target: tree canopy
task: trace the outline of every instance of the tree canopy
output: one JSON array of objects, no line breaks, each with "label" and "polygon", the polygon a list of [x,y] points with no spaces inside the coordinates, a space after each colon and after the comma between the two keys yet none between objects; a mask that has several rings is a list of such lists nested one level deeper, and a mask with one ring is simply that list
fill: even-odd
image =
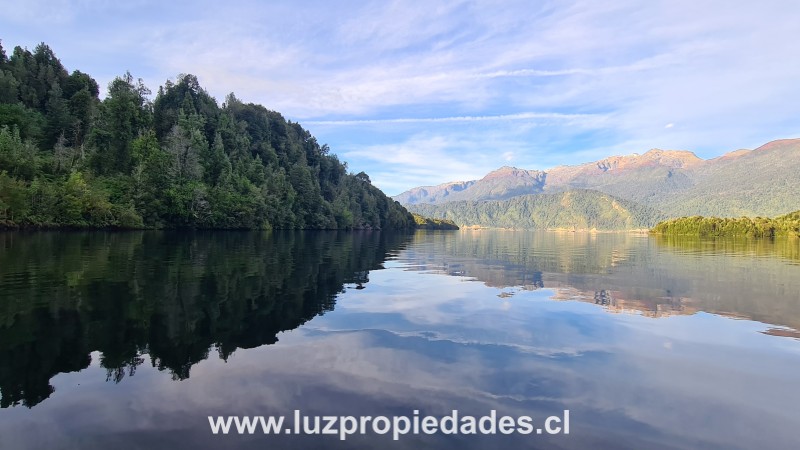
[{"label": "tree canopy", "polygon": [[800,210],[792,213],[773,218],[754,217],[726,218],[696,216],[679,218],[660,222],[651,230],[652,233],[662,235],[711,236],[737,236],[760,237],[792,236],[800,237]]},{"label": "tree canopy", "polygon": [[10,57],[0,50],[0,226],[11,227],[234,228],[297,228],[301,229],[412,228],[416,225],[410,213],[371,184],[366,173],[350,174],[343,163],[303,127],[262,106],[243,102],[230,93],[221,105],[203,89],[195,75],[183,74],[161,86],[155,94],[129,72],[110,82],[106,97],[100,101],[98,83],[90,76],[77,70],[69,73],[44,42],[31,51],[16,46]]}]

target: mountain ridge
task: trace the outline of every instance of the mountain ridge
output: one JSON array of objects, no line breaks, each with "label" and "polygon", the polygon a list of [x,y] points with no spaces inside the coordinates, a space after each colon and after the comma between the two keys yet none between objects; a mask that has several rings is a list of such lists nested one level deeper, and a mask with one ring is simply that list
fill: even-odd
[{"label": "mountain ridge", "polygon": [[441,220],[449,220],[460,226],[473,226],[520,229],[559,229],[573,231],[610,231],[626,229],[647,229],[665,218],[659,212],[645,206],[593,190],[572,190],[571,191],[544,193],[517,196],[506,200],[466,201],[455,201],[438,205],[426,204],[408,205],[409,210],[413,213]]},{"label": "mountain ridge", "polygon": [[[505,166],[490,172],[479,180],[460,182],[458,191],[445,193],[440,189],[447,184],[414,188],[392,198],[410,208],[420,205],[442,206],[454,201],[476,202],[512,199],[521,195],[556,193],[578,190],[595,191],[657,211],[659,216],[668,218],[697,215],[711,215],[721,217],[758,216],[776,216],[800,209],[800,154],[800,139],[775,139],[753,150],[738,149],[710,159],[702,159],[691,151],[652,149],[642,154],[612,156],[595,161],[571,166],[559,166],[542,171]],[[453,216],[451,210],[451,218],[461,225],[473,225],[461,217]],[[436,212],[425,210],[436,218]]]}]

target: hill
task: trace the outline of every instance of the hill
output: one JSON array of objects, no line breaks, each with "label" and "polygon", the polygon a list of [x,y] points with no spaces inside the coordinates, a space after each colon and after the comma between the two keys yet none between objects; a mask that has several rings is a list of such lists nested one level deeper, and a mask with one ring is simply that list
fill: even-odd
[{"label": "hill", "polygon": [[759,216],[777,216],[800,208],[800,155],[800,139],[788,139],[771,142],[754,150],[736,150],[714,159],[704,160],[687,151],[653,149],[641,155],[615,156],[598,161],[574,166],[562,166],[540,172],[506,167],[491,173],[482,179],[461,183],[462,189],[451,195],[423,195],[432,192],[427,188],[415,188],[394,198],[415,210],[413,206],[423,204],[444,205],[457,199],[474,202],[499,199],[509,199],[532,193],[554,193],[578,190],[592,190],[641,205],[642,210],[654,211],[654,215],[645,222],[652,222],[659,217],[675,217],[697,215],[710,215],[722,217]]},{"label": "hill", "polygon": [[432,219],[424,217],[418,214],[412,214],[414,218],[416,225],[416,229],[441,230],[458,230],[459,228],[455,223],[449,220],[439,219]]},{"label": "hill", "polygon": [[403,204],[434,203],[432,204],[463,200],[501,200],[516,196],[542,192],[545,179],[544,171],[526,170],[505,166],[488,174],[480,180],[446,183],[436,186],[414,188],[392,198]]},{"label": "hill", "polygon": [[525,229],[604,230],[602,231],[649,228],[664,217],[659,212],[646,207],[599,192],[590,190],[575,190],[564,192],[526,195],[500,201],[466,201],[448,202],[440,205],[420,204],[407,206],[412,212],[428,217],[450,220],[461,226],[468,225]]},{"label": "hill", "polygon": [[658,196],[655,206],[673,215],[710,215],[722,217],[756,216],[769,217],[785,214],[800,209],[800,152],[800,139],[786,139],[771,142],[749,152],[738,151],[704,162],[687,173],[693,182],[684,189]]},{"label": "hill", "polygon": [[[692,153],[684,151],[666,151],[655,149],[642,155],[614,156],[599,161],[573,166],[561,166],[543,171],[534,171],[505,166],[488,174],[480,180],[448,183],[437,186],[415,188],[393,197],[404,204],[429,203],[437,204],[449,201],[468,200],[472,201],[506,199],[515,196],[542,192],[548,190],[593,189],[600,187],[612,187],[631,183],[644,184],[648,182],[658,185],[667,178],[670,171],[684,167],[691,167],[703,161]],[[669,180],[673,185],[676,180]]]},{"label": "hill", "polygon": [[150,90],[128,73],[111,81],[106,97],[100,101],[98,84],[91,76],[76,70],[69,74],[47,44],[39,44],[33,52],[17,46],[9,58],[0,46],[0,227],[235,228],[297,228],[301,229],[414,228],[414,220],[407,210],[372,185],[366,173],[351,174],[326,145],[322,145],[303,127],[260,105],[243,102],[230,93],[221,106],[200,85],[195,75],[182,75],[160,87],[153,101]]},{"label": "hill", "polygon": [[760,217],[752,218],[747,217],[735,218],[701,217],[702,216],[686,217],[659,222],[651,231],[653,234],[666,235],[699,236],[733,236],[766,237],[787,236],[800,237],[800,210],[795,212],[774,218],[764,218]]},{"label": "hill", "polygon": [[[671,217],[695,215],[710,215],[722,217],[759,216],[774,216],[800,209],[800,178],[794,174],[800,173],[800,139],[788,139],[771,142],[752,151],[738,150],[713,159],[703,160],[688,152],[668,152],[653,150],[641,156],[650,158],[626,158],[634,160],[623,166],[606,166],[606,160],[579,166],[579,172],[571,168],[557,168],[549,171],[545,191],[579,188],[597,190],[656,208]],[[565,171],[571,176],[563,176]]]}]

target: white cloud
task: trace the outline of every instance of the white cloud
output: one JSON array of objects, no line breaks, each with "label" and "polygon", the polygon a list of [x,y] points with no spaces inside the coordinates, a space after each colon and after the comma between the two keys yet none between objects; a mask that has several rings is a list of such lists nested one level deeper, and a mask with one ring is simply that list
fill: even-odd
[{"label": "white cloud", "polygon": [[470,180],[484,176],[489,159],[488,155],[482,154],[476,143],[450,136],[420,134],[411,137],[405,141],[391,144],[369,145],[342,153],[346,160],[357,160],[372,165],[375,170],[369,170],[373,183],[390,194],[397,194],[410,187],[422,184],[431,184],[428,180],[439,180],[433,183],[457,180]]},{"label": "white cloud", "polygon": [[[421,136],[442,135],[447,142],[462,142],[475,153],[465,160],[463,144],[440,147],[438,159],[460,161],[455,167],[446,164],[434,172],[453,179],[503,165],[506,152],[513,152],[515,163],[543,166],[577,162],[576,157],[603,157],[602,152],[631,153],[655,147],[695,149],[702,156],[715,156],[731,149],[757,146],[772,139],[797,136],[796,106],[800,101],[800,59],[794,58],[800,3],[783,1],[737,4],[735,8],[722,1],[639,2],[635,0],[546,2],[509,1],[500,9],[494,2],[460,2],[428,3],[412,1],[293,4],[250,0],[225,3],[175,3],[156,9],[154,5],[89,1],[23,2],[7,5],[5,17],[0,19],[5,47],[44,40],[58,53],[82,64],[64,64],[97,76],[102,85],[128,68],[153,88],[181,72],[197,74],[201,84],[220,100],[231,90],[246,101],[260,103],[314,128],[319,140],[351,158],[352,167],[376,162],[360,151],[402,146]],[[404,130],[405,136],[361,132],[381,127]],[[374,140],[354,143],[348,133],[356,133]],[[409,182],[428,175],[418,166]],[[388,172],[410,170],[415,166],[400,164]],[[443,131],[437,127],[448,125],[461,127]],[[754,32],[752,24],[768,24]],[[602,133],[598,141],[587,131]],[[493,147],[479,149],[476,141]]]},{"label": "white cloud", "polygon": [[83,14],[114,10],[131,11],[138,8],[142,8],[147,2],[142,0],[134,0],[123,2],[118,2],[106,0],[27,0],[23,2],[3,2],[2,6],[4,15],[11,21],[29,23],[34,21],[38,24],[57,25],[64,25],[79,20]]},{"label": "white cloud", "polygon": [[304,121],[303,123],[309,125],[340,125],[344,126],[376,124],[433,123],[460,122],[493,121],[527,121],[539,119],[552,120],[561,120],[570,122],[574,122],[578,121],[588,123],[595,123],[603,120],[603,116],[595,114],[574,114],[552,113],[523,112],[513,114],[478,116],[425,117],[415,118],[360,119],[348,120],[314,120]]}]

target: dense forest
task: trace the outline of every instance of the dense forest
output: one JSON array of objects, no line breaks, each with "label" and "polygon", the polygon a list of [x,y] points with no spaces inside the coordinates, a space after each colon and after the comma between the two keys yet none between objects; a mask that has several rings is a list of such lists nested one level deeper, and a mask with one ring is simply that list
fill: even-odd
[{"label": "dense forest", "polygon": [[752,218],[747,217],[733,218],[704,217],[700,216],[686,217],[664,221],[659,223],[650,231],[655,234],[666,235],[709,236],[743,236],[760,237],[793,236],[800,237],[800,210],[792,213],[773,218],[764,218],[760,217]]},{"label": "dense forest", "polygon": [[32,52],[17,46],[9,57],[0,45],[0,227],[243,228],[351,229],[356,228],[414,228],[414,219],[400,204],[385,196],[364,173],[351,174],[340,160],[299,125],[262,106],[243,102],[230,93],[221,106],[200,86],[195,75],[182,75],[160,87],[152,100],[151,90],[129,73],[112,80],[104,99],[100,100],[100,88],[92,76],[76,70],[69,74],[49,46],[41,43]]},{"label": "dense forest", "polygon": [[592,190],[574,190],[559,193],[518,196],[500,201],[457,201],[440,204],[415,204],[406,206],[414,213],[433,218],[450,220],[459,225],[474,225],[490,227],[525,229],[608,230],[647,229],[665,216],[653,209]]},{"label": "dense forest", "polygon": [[416,229],[444,230],[457,230],[460,228],[455,223],[449,220],[440,219],[436,219],[426,218],[418,214],[412,213],[416,224]]}]

